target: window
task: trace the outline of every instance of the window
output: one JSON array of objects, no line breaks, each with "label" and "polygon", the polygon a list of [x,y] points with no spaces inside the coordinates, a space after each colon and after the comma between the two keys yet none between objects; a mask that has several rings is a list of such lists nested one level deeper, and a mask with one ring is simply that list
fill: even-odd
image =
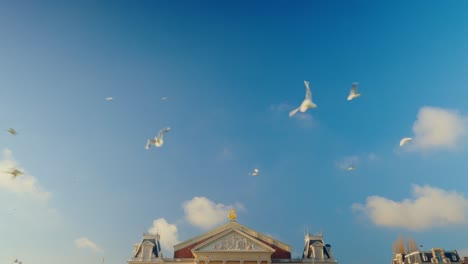
[{"label": "window", "polygon": [[457,260],[457,259],[456,255],[452,255],[452,261],[456,262]]},{"label": "window", "polygon": [[427,263],[428,259],[426,254],[422,254],[422,258],[425,263],[426,261]]}]

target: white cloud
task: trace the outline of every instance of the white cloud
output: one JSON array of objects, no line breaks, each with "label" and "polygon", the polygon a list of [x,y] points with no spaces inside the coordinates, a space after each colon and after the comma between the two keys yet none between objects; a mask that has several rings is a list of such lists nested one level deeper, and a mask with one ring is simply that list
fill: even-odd
[{"label": "white cloud", "polygon": [[184,202],[182,206],[184,210],[186,219],[193,225],[199,227],[203,229],[208,229],[220,224],[224,222],[228,219],[228,211],[232,208],[239,210],[245,210],[242,204],[236,203],[233,205],[226,205],[219,203],[217,204],[213,202],[205,197],[195,197],[188,201]]},{"label": "white cloud", "polygon": [[371,196],[367,198],[366,204],[353,204],[352,208],[357,211],[363,212],[375,225],[389,227],[399,227],[411,230],[420,230],[457,224],[464,224],[468,223],[468,201],[463,195],[453,191],[448,191],[434,187],[413,185],[413,193],[414,199],[405,199],[401,202],[395,201],[379,196]]},{"label": "white cloud", "polygon": [[[28,174],[24,169],[20,167],[14,159],[11,150],[5,149],[3,153],[3,160],[0,160],[0,188],[14,193],[22,195],[26,194],[31,196],[42,201],[47,201],[50,195],[50,193],[43,190],[39,185],[36,178]],[[17,168],[25,173],[13,179],[9,173],[13,168]]]},{"label": "white cloud", "polygon": [[75,242],[76,247],[81,248],[87,248],[92,250],[96,252],[103,252],[103,250],[99,247],[94,242],[89,239],[85,237],[83,237],[76,239]]},{"label": "white cloud", "polygon": [[160,240],[161,246],[164,251],[164,255],[168,255],[168,253],[171,253],[173,249],[173,246],[179,243],[178,236],[178,229],[176,225],[174,224],[169,224],[164,218],[160,218],[153,221],[153,225],[148,230],[149,233],[154,234],[158,233],[160,236]]},{"label": "white cloud", "polygon": [[442,149],[453,149],[459,144],[466,134],[468,126],[467,117],[461,115],[456,111],[454,111],[436,107],[431,107],[428,106],[420,108],[417,119],[413,125],[414,139],[408,146],[408,150],[419,150]]}]

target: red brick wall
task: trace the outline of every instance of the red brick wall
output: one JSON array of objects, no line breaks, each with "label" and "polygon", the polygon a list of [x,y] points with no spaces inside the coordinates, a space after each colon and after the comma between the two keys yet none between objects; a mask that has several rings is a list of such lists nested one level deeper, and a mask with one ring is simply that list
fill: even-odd
[{"label": "red brick wall", "polygon": [[275,249],[275,252],[271,255],[271,259],[291,259],[291,253],[288,251],[282,249],[276,246],[262,240],[258,238],[255,238],[261,241],[269,246],[274,249]]},{"label": "red brick wall", "polygon": [[178,250],[174,252],[174,258],[194,258],[193,254],[192,254],[191,250],[198,245],[213,237],[214,236],[212,236],[205,239],[190,245],[189,246]]}]

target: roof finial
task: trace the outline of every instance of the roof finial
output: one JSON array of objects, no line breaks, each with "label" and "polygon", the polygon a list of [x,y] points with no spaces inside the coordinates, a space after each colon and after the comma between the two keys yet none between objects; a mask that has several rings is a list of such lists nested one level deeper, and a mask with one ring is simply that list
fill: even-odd
[{"label": "roof finial", "polygon": [[229,212],[228,216],[230,220],[231,221],[235,221],[237,217],[236,211],[232,208],[231,208]]}]

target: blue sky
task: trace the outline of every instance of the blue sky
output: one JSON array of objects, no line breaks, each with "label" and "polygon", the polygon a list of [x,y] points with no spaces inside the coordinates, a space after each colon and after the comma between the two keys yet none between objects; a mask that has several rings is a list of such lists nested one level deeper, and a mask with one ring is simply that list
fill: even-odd
[{"label": "blue sky", "polygon": [[[207,223],[187,207],[198,201],[216,219],[232,206],[238,209],[238,222],[292,245],[294,257],[302,254],[304,229],[324,233],[326,242],[332,244],[335,257],[342,263],[373,263],[390,261],[392,244],[400,234],[411,236],[426,248],[468,249],[468,240],[460,234],[468,232],[466,160],[468,77],[468,3],[460,1],[445,2],[425,1],[278,1],[267,4],[260,1],[80,1],[75,3],[54,1],[1,1],[0,6],[0,130],[0,150],[4,155],[1,165],[5,169],[15,164],[27,174],[12,181],[4,171],[0,173],[0,263],[7,263],[17,256],[27,263],[100,263],[105,256],[106,263],[126,263],[133,246],[158,218],[178,228],[172,239],[182,241],[223,223],[227,218]],[[309,80],[317,108],[292,118],[287,113],[299,105],[304,97],[304,80]],[[166,126],[172,127],[162,148],[144,150],[145,141]],[[358,82],[362,96],[352,101],[346,100],[352,82]],[[83,237],[93,241],[98,248],[78,248],[74,241]],[[413,137],[414,141],[403,149],[397,145],[402,137]],[[358,169],[350,172],[339,167],[351,159]],[[415,203],[414,186],[427,187]],[[399,203],[409,198],[402,206],[390,207],[385,199]],[[247,175],[254,168],[260,169],[258,178]],[[10,135],[6,130],[11,127],[19,131],[17,136]],[[110,102],[103,100],[110,95],[115,99]],[[368,204],[366,198],[379,195]],[[397,224],[395,216],[406,221]]]}]

